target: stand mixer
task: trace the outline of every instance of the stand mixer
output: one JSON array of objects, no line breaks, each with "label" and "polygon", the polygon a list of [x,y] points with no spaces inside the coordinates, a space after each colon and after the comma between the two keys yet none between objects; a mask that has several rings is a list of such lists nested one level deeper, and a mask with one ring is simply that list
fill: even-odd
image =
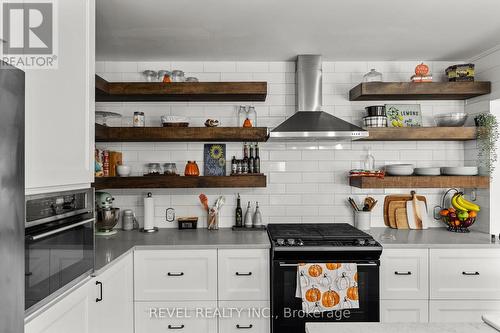
[{"label": "stand mixer", "polygon": [[120,208],[112,208],[114,199],[110,193],[104,192],[95,192],[97,218],[95,226],[96,231],[95,234],[101,236],[107,236],[112,235],[117,233],[117,231],[112,229],[117,225],[120,213]]}]

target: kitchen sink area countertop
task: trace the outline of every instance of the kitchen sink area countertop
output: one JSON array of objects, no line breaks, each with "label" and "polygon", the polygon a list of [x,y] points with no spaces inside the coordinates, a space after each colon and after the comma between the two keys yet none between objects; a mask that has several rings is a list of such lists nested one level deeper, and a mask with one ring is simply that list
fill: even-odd
[{"label": "kitchen sink area countertop", "polygon": [[306,323],[306,333],[328,333],[332,332],[351,333],[398,333],[402,332],[409,333],[494,333],[498,331],[485,323]]},{"label": "kitchen sink area countertop", "polygon": [[123,231],[119,230],[117,234],[109,236],[96,236],[95,241],[95,274],[102,272],[106,265],[133,249],[138,250],[167,250],[190,249],[263,249],[270,248],[270,242],[266,231],[233,231],[229,228],[224,228],[214,231],[210,231],[206,229],[185,230],[181,230],[169,228],[164,228],[155,233],[143,233],[136,231]]},{"label": "kitchen sink area countertop", "polygon": [[447,231],[446,228],[431,228],[424,230],[406,230],[386,228],[372,228],[366,232],[373,236],[375,240],[379,242],[384,248],[434,248],[439,249],[469,247],[470,248],[500,248],[500,241],[491,243],[491,235],[485,233],[474,231],[467,233],[458,233]]}]

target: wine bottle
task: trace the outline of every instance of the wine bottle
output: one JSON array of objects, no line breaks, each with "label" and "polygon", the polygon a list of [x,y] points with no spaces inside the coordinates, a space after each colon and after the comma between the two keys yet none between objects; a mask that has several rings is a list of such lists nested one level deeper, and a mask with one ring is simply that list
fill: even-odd
[{"label": "wine bottle", "polygon": [[255,150],[254,167],[254,173],[260,174],[261,173],[260,169],[260,165],[259,148],[257,143],[255,146]]},{"label": "wine bottle", "polygon": [[243,215],[241,205],[241,201],[239,193],[238,192],[237,199],[237,206],[235,212],[235,226],[238,227],[242,227],[243,225]]},{"label": "wine bottle", "polygon": [[249,167],[249,173],[255,173],[255,168],[254,170],[255,165],[254,154],[254,150],[252,145],[250,145],[250,156],[248,161]]},{"label": "wine bottle", "polygon": [[232,175],[236,174],[238,169],[236,157],[234,156],[233,155],[231,162],[231,175]]}]

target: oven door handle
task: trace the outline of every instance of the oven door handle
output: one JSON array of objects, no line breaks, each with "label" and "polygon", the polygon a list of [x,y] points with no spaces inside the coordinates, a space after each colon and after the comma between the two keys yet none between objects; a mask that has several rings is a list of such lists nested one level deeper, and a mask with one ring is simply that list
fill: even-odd
[{"label": "oven door handle", "polygon": [[[298,264],[289,264],[281,262],[279,264],[280,267],[297,267],[300,265]],[[363,267],[368,266],[378,266],[378,264],[376,263],[364,263],[355,265]]]},{"label": "oven door handle", "polygon": [[46,232],[31,236],[27,237],[31,240],[34,241],[39,240],[58,233],[77,227],[94,221],[96,219],[93,218],[82,221],[69,225],[56,229]]}]

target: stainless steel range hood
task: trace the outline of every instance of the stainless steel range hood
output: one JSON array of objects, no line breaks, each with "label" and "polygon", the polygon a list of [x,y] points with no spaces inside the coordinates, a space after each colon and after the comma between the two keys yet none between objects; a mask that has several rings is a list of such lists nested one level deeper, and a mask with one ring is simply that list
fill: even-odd
[{"label": "stainless steel range hood", "polygon": [[359,127],[345,121],[322,111],[322,65],[321,56],[317,55],[300,55],[297,57],[296,70],[296,98],[297,112],[270,132],[270,140],[276,141],[293,140],[353,140],[368,136],[368,132]]}]

